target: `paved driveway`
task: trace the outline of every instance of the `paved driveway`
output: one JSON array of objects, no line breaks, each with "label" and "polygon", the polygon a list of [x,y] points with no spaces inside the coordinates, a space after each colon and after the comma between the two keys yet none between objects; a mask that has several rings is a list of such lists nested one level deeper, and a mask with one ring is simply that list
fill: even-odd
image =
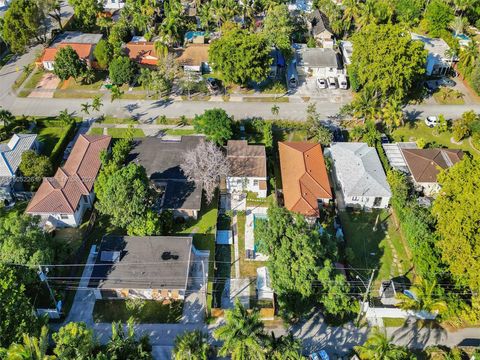
[{"label": "paved driveway", "polygon": [[60,80],[57,76],[52,73],[46,73],[42,77],[34,90],[30,94],[28,97],[33,98],[53,98],[54,92],[60,82]]}]

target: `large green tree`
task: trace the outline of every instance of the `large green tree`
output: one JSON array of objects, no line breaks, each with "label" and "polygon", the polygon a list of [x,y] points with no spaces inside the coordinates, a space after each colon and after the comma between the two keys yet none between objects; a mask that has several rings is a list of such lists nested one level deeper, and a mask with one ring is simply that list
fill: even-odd
[{"label": "large green tree", "polygon": [[0,264],[0,319],[0,347],[7,347],[12,343],[21,340],[23,333],[31,334],[38,332],[38,321],[34,313],[33,307],[25,294],[25,285],[21,283],[15,274],[13,268],[8,267]]},{"label": "large green tree", "polygon": [[113,45],[106,40],[102,39],[101,39],[96,46],[94,50],[94,55],[99,65],[102,69],[106,69],[112,60],[113,59],[114,51]]},{"label": "large green tree", "polygon": [[92,31],[95,27],[98,14],[103,11],[103,1],[99,0],[67,0],[74,9],[75,22],[76,20],[84,32]]},{"label": "large green tree", "polygon": [[58,356],[59,359],[66,360],[89,360],[93,351],[97,345],[94,334],[92,329],[87,328],[86,324],[82,322],[78,323],[72,322],[60,328],[58,332],[53,334],[52,338],[55,343],[54,353]]},{"label": "large green tree", "polygon": [[113,225],[126,229],[130,235],[154,235],[160,232],[160,226],[158,216],[150,209],[153,204],[152,192],[149,185],[149,180],[143,167],[135,164],[130,164],[112,172],[106,171],[102,171],[98,176],[95,187],[98,200],[96,206],[100,213],[109,215]]},{"label": "large green tree", "polygon": [[350,70],[358,81],[362,92],[369,92],[373,100],[378,101],[381,106],[389,99],[393,98],[399,101],[404,101],[414,84],[425,72],[425,63],[427,54],[421,42],[412,41],[410,35],[402,26],[389,24],[383,25],[376,25],[372,24],[363,28],[352,37],[355,50],[352,57],[352,64]]},{"label": "large green tree", "polygon": [[[52,240],[50,235],[45,233],[38,225],[40,219],[15,211],[11,211],[0,217],[0,263],[9,263],[22,264],[34,266],[37,264],[47,264],[54,260],[55,251],[54,250]],[[37,273],[27,268],[19,267],[17,273],[21,277],[23,282],[27,285],[37,279]]]},{"label": "large green tree", "polygon": [[128,57],[124,56],[120,56],[113,59],[109,66],[109,75],[112,82],[117,85],[121,85],[125,83],[130,83],[133,79],[136,72],[136,65]]},{"label": "large green tree", "polygon": [[264,345],[266,341],[263,324],[259,316],[259,312],[255,310],[251,313],[236,299],[233,310],[227,310],[225,314],[225,324],[214,331],[214,337],[224,343],[219,351],[219,356],[231,356],[232,360],[245,360],[249,359],[256,360],[261,360],[266,359]]},{"label": "large green tree", "polygon": [[432,211],[437,221],[437,231],[441,238],[438,244],[444,261],[448,264],[450,271],[460,284],[470,287],[474,293],[478,294],[480,290],[480,262],[478,257],[480,252],[480,159],[466,156],[463,160],[438,175],[438,180],[441,190],[433,205]]},{"label": "large green tree", "polygon": [[122,323],[112,323],[112,336],[106,346],[106,355],[105,359],[134,360],[149,360],[153,359],[151,352],[152,348],[149,341],[149,337],[146,335],[141,336],[138,340],[135,332],[133,320],[130,318],[127,322],[126,330]]},{"label": "large green tree", "polygon": [[424,17],[424,21],[428,31],[429,35],[433,37],[437,37],[441,36],[443,31],[447,29],[454,18],[454,9],[443,0],[431,0],[428,5],[426,9]]},{"label": "large green tree", "polygon": [[9,46],[11,50],[16,53],[21,53],[25,51],[26,47],[30,45],[35,38],[39,42],[45,40],[44,27],[44,15],[36,1],[32,0],[13,0],[3,18],[3,28],[1,33],[2,37]]},{"label": "large green tree", "polygon": [[397,20],[404,23],[408,25],[413,25],[417,24],[420,20],[422,14],[422,10],[425,2],[425,0],[394,0],[395,15]]},{"label": "large green tree", "polygon": [[54,69],[54,73],[62,80],[66,80],[71,77],[72,77],[76,80],[84,74],[86,70],[86,63],[82,60],[74,49],[71,46],[67,46],[58,50],[55,56]]},{"label": "large green tree", "polygon": [[206,135],[208,139],[219,145],[223,145],[226,141],[230,139],[233,133],[232,130],[232,118],[228,116],[225,110],[217,108],[213,109],[207,110],[202,115],[198,115],[194,118],[193,123],[194,129],[198,132],[202,133]]},{"label": "large green tree", "polygon": [[221,38],[213,41],[210,46],[209,53],[209,62],[215,71],[220,72],[225,82],[245,85],[250,81],[260,82],[266,79],[270,71],[270,67],[272,60],[270,56],[270,49],[267,45],[266,39],[260,34],[252,33],[246,30],[235,27],[224,32]]},{"label": "large green tree", "polygon": [[38,154],[33,150],[29,150],[22,153],[19,169],[24,177],[29,178],[29,181],[26,185],[31,189],[36,189],[41,182],[43,178],[52,174],[52,165],[50,160],[47,156]]},{"label": "large green tree", "polygon": [[284,4],[278,4],[268,9],[267,14],[264,20],[262,31],[266,38],[270,46],[274,46],[280,50],[284,56],[289,57],[292,55],[291,42],[291,36],[293,32],[293,26],[287,6]]}]

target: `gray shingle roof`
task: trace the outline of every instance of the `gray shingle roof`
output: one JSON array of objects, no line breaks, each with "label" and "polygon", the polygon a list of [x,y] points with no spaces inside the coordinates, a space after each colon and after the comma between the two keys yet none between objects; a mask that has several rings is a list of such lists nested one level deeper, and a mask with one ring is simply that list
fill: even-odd
[{"label": "gray shingle roof", "polygon": [[33,148],[37,135],[35,134],[14,134],[8,143],[4,144],[0,144],[0,177],[11,177],[15,175],[21,162],[21,157],[24,152]]},{"label": "gray shingle roof", "polygon": [[[105,236],[101,243],[94,269],[91,276],[89,287],[96,287],[106,289],[186,289],[187,285],[192,251],[192,237],[166,236]],[[172,257],[167,259],[161,256],[170,251]],[[116,261],[107,261],[111,260],[116,258]]]},{"label": "gray shingle roof", "polygon": [[365,143],[360,143],[342,142],[342,143],[333,143],[329,150],[333,160],[336,176],[340,182],[342,187],[344,196],[348,197],[355,196],[365,196],[384,197],[391,196],[391,192],[381,163],[375,148],[369,146]]},{"label": "gray shingle roof", "polygon": [[328,68],[341,68],[337,54],[333,49],[327,48],[309,48],[305,46],[297,47],[296,54],[297,60],[299,66],[313,67]]}]

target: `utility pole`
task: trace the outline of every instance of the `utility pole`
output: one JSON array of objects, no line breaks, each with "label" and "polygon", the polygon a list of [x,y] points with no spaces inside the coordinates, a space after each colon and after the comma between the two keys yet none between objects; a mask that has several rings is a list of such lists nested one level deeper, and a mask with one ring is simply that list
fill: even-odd
[{"label": "utility pole", "polygon": [[[49,284],[47,275],[43,272],[42,267],[43,266],[39,265],[39,270],[38,274],[40,278],[41,281],[45,283],[49,291],[51,297],[54,303],[56,310],[57,308],[57,303],[53,292]],[[48,273],[48,268],[47,271]]]},{"label": "utility pole", "polygon": [[372,272],[367,288],[362,301],[360,311],[357,317],[356,321],[357,327],[363,313],[364,307],[364,303],[366,302],[367,298],[368,295],[370,291],[371,285],[372,284],[375,272],[375,269],[373,269]]}]

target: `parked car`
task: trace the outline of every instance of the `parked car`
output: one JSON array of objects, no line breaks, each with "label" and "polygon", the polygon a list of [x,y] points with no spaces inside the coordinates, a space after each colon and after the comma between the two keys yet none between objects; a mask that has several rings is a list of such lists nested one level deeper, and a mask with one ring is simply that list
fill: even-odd
[{"label": "parked car", "polygon": [[341,89],[348,89],[348,84],[347,77],[344,75],[342,74],[338,76],[338,81],[340,90]]},{"label": "parked car", "polygon": [[381,135],[381,142],[382,144],[386,144],[390,143],[390,141],[387,135],[383,133]]},{"label": "parked car", "polygon": [[437,84],[440,86],[453,87],[457,84],[456,83],[455,81],[445,77],[437,81]]},{"label": "parked car", "polygon": [[328,80],[328,88],[331,89],[336,89],[338,88],[337,79],[334,77],[329,77]]},{"label": "parked car", "polygon": [[325,350],[321,350],[318,352],[316,352],[309,355],[309,359],[312,360],[328,360],[330,359],[328,355]]},{"label": "parked car", "polygon": [[213,78],[207,78],[206,81],[207,86],[210,92],[217,92],[220,88],[220,86],[219,81]]},{"label": "parked car", "polygon": [[317,83],[317,87],[320,89],[324,89],[328,88],[328,85],[326,80],[322,78],[318,78],[316,82]]},{"label": "parked car", "polygon": [[428,127],[432,128],[438,125],[439,123],[438,117],[434,116],[429,116],[425,119],[425,123]]}]

